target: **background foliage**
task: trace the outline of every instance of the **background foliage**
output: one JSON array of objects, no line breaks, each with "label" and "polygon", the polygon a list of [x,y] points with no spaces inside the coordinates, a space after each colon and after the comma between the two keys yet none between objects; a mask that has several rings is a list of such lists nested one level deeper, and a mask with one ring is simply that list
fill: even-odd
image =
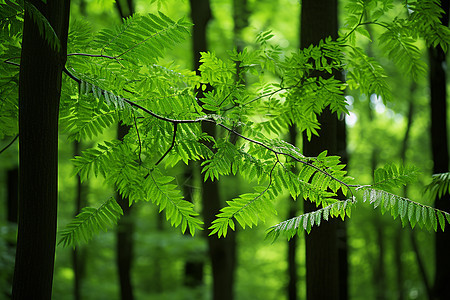
[{"label": "background foliage", "polygon": [[[279,299],[286,284],[285,244],[278,241],[273,244],[264,241],[267,226],[269,237],[301,235],[333,216],[344,218],[349,215],[351,275],[352,299],[366,299],[374,296],[376,285],[366,284],[376,279],[374,257],[385,255],[386,299],[396,294],[398,287],[393,284],[396,269],[386,267],[394,264],[394,246],[388,242],[398,238],[399,223],[410,223],[412,228],[402,231],[403,236],[414,235],[420,246],[421,254],[429,259],[426,271],[432,273],[432,234],[415,226],[437,230],[450,221],[449,216],[431,209],[430,195],[448,190],[448,175],[437,176],[431,181],[431,166],[427,128],[428,122],[425,44],[447,46],[448,32],[437,25],[436,15],[417,1],[413,16],[406,16],[399,3],[389,1],[371,2],[379,6],[370,7],[371,15],[364,15],[367,8],[362,1],[348,1],[346,9],[352,13],[342,17],[344,39],[337,41],[325,40],[319,46],[297,51],[298,3],[286,0],[250,2],[252,15],[243,36],[253,51],[239,53],[227,51],[233,48],[229,2],[213,1],[214,20],[209,28],[212,53],[202,54],[201,78],[185,68],[190,68],[189,21],[183,17],[189,13],[186,1],[137,2],[137,10],[143,14],[121,24],[110,1],[85,1],[88,16],[81,18],[78,2],[73,3],[69,53],[94,53],[100,57],[69,56],[67,68],[78,81],[65,77],[67,89],[63,93],[61,109],[60,184],[60,228],[70,224],[61,231],[61,244],[70,245],[74,234],[86,240],[92,239],[92,232],[76,226],[96,214],[100,216],[90,228],[98,231],[115,222],[122,210],[109,199],[112,183],[138,207],[134,276],[139,299],[186,299],[187,292],[182,283],[181,265],[193,252],[199,260],[206,260],[206,243],[200,238],[190,239],[172,228],[169,223],[193,234],[203,222],[197,218],[200,178],[196,178],[194,204],[183,200],[179,189],[181,169],[179,161],[206,159],[201,168],[206,179],[224,181],[221,191],[226,199],[235,199],[221,211],[211,229],[220,236],[237,227],[252,227],[262,221],[264,225],[239,231],[239,264],[237,278],[237,298]],[[300,150],[282,142],[287,126],[295,120],[310,136],[318,131],[316,115],[329,103],[336,112],[350,112],[347,121],[350,138],[350,159],[348,173],[359,180],[354,196],[380,209],[380,214],[368,205],[356,205],[347,188],[306,164],[299,168],[300,177],[287,170],[296,159],[318,166],[349,185],[337,158],[323,155],[313,159],[301,157]],[[117,288],[113,263],[113,236],[109,233],[96,235],[86,248],[85,257],[89,262],[83,287],[87,299],[115,298]],[[245,140],[235,146],[224,139],[217,139],[214,153],[203,144],[212,138],[200,133],[199,122],[179,124],[148,116],[131,103],[146,107],[155,114],[174,120],[205,118],[263,142],[271,149],[264,148]],[[1,64],[2,96],[1,122],[3,145],[17,132],[14,95],[17,91],[18,68],[12,64]],[[422,299],[424,289],[410,242],[402,238],[402,263],[408,270],[403,288],[410,299]],[[73,273],[69,261],[70,248],[59,247],[57,257],[54,290],[55,299],[69,299]],[[12,10],[2,9],[2,28],[7,27],[8,47],[2,46],[2,61],[18,55],[20,36],[20,6]],[[287,194],[315,199],[326,207],[316,212],[284,221]],[[72,224],[74,172],[90,183],[88,203],[99,210],[85,209]],[[403,163],[398,154],[405,128],[407,102],[409,98],[417,107],[411,132],[410,144]],[[306,77],[314,68],[329,72],[340,67],[346,63],[348,91],[344,97],[344,84],[334,79],[311,79]],[[205,105],[215,116],[203,116],[192,94],[194,87],[203,88],[207,82],[216,89],[206,94]],[[120,119],[132,129],[124,142],[110,141],[114,131],[111,127]],[[70,161],[73,155],[66,141],[85,140],[92,146]],[[235,61],[247,72],[248,87],[235,85],[236,75]],[[0,248],[6,246],[12,232],[2,217]],[[15,158],[13,147],[1,155],[2,168],[10,168]],[[1,269],[9,269],[12,261],[9,251],[1,251]],[[339,203],[331,198],[340,188],[350,199]],[[377,154],[377,170],[372,180],[371,157],[374,150]],[[380,226],[387,248],[378,247]],[[163,209],[170,223],[161,222],[158,212]],[[392,24],[386,25],[392,14],[401,16]],[[403,195],[400,187],[408,183],[408,193]],[[423,187],[431,182],[428,194],[422,194]],[[44,23],[41,30],[53,41]],[[207,274],[205,291],[211,282],[211,274]],[[435,36],[432,40],[415,40],[419,37]],[[347,47],[343,58],[337,47]],[[397,167],[406,162],[419,167]],[[141,200],[154,202],[157,207],[146,205]],[[324,192],[319,185],[329,186],[332,190]],[[415,85],[414,90],[394,88]],[[280,159],[278,151],[292,156]],[[234,177],[241,182],[236,192]],[[298,95],[302,95],[302,105],[298,105]],[[221,130],[222,137],[227,137],[227,130]],[[447,182],[436,188],[437,181]]]}]

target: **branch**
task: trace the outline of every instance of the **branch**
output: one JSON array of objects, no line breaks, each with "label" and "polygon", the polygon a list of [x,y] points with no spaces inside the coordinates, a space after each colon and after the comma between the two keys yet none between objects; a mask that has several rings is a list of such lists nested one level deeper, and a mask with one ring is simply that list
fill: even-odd
[{"label": "branch", "polygon": [[3,62],[8,64],[16,66],[20,66],[20,64],[18,63],[16,63],[9,60],[15,59],[19,59],[21,57],[13,57],[11,58],[5,59]]},{"label": "branch", "polygon": [[[276,155],[281,155],[289,157],[295,161],[302,164],[306,165],[327,176],[336,181],[347,188],[350,192],[353,199],[353,193],[349,187],[360,187],[350,185],[336,178],[332,175],[324,170],[306,161],[300,159],[296,157],[291,154],[278,151],[268,146],[262,142],[252,139],[243,135],[234,129],[230,128],[223,124],[218,122],[207,115],[202,116],[198,118],[189,120],[180,120],[164,117],[159,115],[136,103],[125,98],[121,98],[126,102],[133,107],[137,108],[154,117],[158,119],[163,121],[172,123],[174,126],[174,130],[172,143],[168,150],[164,154],[158,161],[156,165],[160,163],[163,159],[173,147],[175,142],[177,126],[179,124],[188,124],[204,122],[208,122],[223,128],[229,132],[233,133],[237,136],[251,143],[256,144],[268,150]],[[65,67],[64,72],[71,78],[80,84],[81,80],[68,71]]]},{"label": "branch", "polygon": [[124,67],[120,62],[121,59],[122,61],[122,58],[120,58],[112,56],[100,54],[96,54],[78,53],[69,53],[71,54],[67,54],[67,56],[83,56],[90,57],[105,58],[114,60],[120,65],[123,67]]},{"label": "branch", "polygon": [[173,123],[174,127],[173,134],[172,142],[170,146],[160,159],[156,162],[155,166],[156,166],[164,159],[174,146],[176,137],[177,127],[178,123]]},{"label": "branch", "polygon": [[138,139],[139,145],[139,161],[141,165],[142,163],[141,155],[142,149],[142,145],[139,132],[136,120],[136,117],[133,110],[134,126],[135,124],[135,126]]},{"label": "branch", "polygon": [[82,56],[93,57],[106,58],[116,60],[121,60],[121,59],[116,57],[100,54],[96,54],[78,53],[70,53],[66,55],[69,56]]},{"label": "branch", "polygon": [[19,134],[17,134],[9,144],[5,146],[1,151],[0,149],[0,154],[4,152],[6,150],[16,141],[19,136]]}]

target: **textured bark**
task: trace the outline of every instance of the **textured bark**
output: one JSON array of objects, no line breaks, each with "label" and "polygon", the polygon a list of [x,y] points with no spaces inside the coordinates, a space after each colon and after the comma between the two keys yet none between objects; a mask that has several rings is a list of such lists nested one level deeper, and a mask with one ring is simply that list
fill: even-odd
[{"label": "textured bark", "polygon": [[[447,102],[446,79],[446,56],[441,47],[429,48],[430,74],[431,112],[431,133],[432,155],[434,165],[433,170],[433,174],[448,172],[449,168],[448,134],[447,127]],[[434,289],[434,299],[450,299],[450,257],[447,250],[450,249],[450,231],[443,232],[439,230],[436,234],[435,245],[435,251],[436,263]],[[447,192],[442,198],[437,197],[435,200],[435,207],[450,213],[450,197]],[[441,20],[447,27],[449,23],[449,1],[442,1],[442,8],[446,13]]]},{"label": "textured bark", "polygon": [[[330,221],[321,223],[321,226],[313,228],[310,234],[305,237],[306,247],[306,273],[307,299],[339,299],[340,295],[338,235],[338,219],[331,219]],[[316,44],[322,39],[328,36],[337,37],[337,0],[303,0],[301,8],[301,39],[300,47],[305,48],[312,44]],[[307,156],[315,156],[324,150],[328,150],[329,155],[337,154],[337,133],[338,121],[336,115],[332,114],[329,109],[325,109],[318,119],[321,125],[320,137],[314,136],[309,143],[305,135],[304,140],[304,154]],[[304,207],[305,212],[310,212],[316,209],[315,204],[305,200]],[[313,76],[325,76],[325,74],[313,74]]]},{"label": "textured bark", "polygon": [[62,70],[65,64],[70,1],[47,1],[47,5],[37,0],[32,2],[48,20],[54,29],[60,40],[61,46],[60,52],[50,48],[49,44],[40,34],[37,25],[25,11],[20,71],[19,92],[19,129],[20,135],[19,166],[19,217],[17,246],[13,290],[13,299],[51,299],[56,235],[57,205],[58,140],[58,115],[61,87]]},{"label": "textured bark", "polygon": [[[216,235],[207,237],[208,241],[209,253],[211,261],[213,281],[213,300],[232,300],[234,296],[233,290],[235,263],[235,234],[231,230],[225,238],[218,239]],[[193,33],[193,56],[195,69],[198,70],[199,64],[200,52],[208,51],[206,35],[207,25],[212,16],[211,15],[210,4],[208,0],[190,0],[191,8],[191,17],[194,24]],[[202,183],[202,194],[203,214],[206,228],[209,227],[222,205],[220,199],[218,184],[209,180]],[[209,123],[202,123],[202,130],[211,136],[215,136],[216,129],[214,125]],[[200,90],[197,98],[202,99]]]}]

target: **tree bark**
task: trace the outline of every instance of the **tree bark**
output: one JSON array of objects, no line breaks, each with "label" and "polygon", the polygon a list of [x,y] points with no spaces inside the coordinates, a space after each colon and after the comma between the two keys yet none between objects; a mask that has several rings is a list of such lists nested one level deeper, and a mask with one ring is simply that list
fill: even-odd
[{"label": "tree bark", "polygon": [[[72,264],[74,272],[74,299],[78,300],[82,299],[81,289],[81,285],[85,272],[86,256],[86,252],[84,246],[76,246],[72,252]],[[75,216],[79,214],[82,208],[86,207],[87,201],[87,185],[82,183],[78,173],[76,176],[76,203]],[[80,147],[81,143],[75,140],[74,147],[74,155],[81,155]]]},{"label": "tree bark", "polygon": [[[310,234],[305,237],[306,247],[306,275],[307,299],[339,299],[340,292],[339,267],[338,232],[338,219],[332,219],[327,222],[323,222],[321,226],[313,228]],[[328,36],[337,37],[337,0],[303,0],[301,7],[301,22],[300,47],[305,48],[312,44],[316,44],[322,39]],[[320,138],[314,135],[308,143],[306,136],[304,136],[304,155],[309,156],[315,156],[327,148],[329,155],[337,154],[337,133],[338,121],[336,115],[331,114],[330,110],[327,107],[318,118],[321,125]],[[305,200],[304,205],[305,213],[316,210],[315,204]],[[324,74],[313,74],[313,76],[327,76]]]},{"label": "tree bark", "polygon": [[[185,286],[193,288],[201,286],[203,283],[203,278],[204,260],[199,257],[193,256],[197,253],[192,253],[189,259],[185,262],[184,271],[184,284]],[[185,179],[183,189],[184,198],[188,201],[193,202],[193,195],[194,191],[193,187],[194,181],[194,173],[196,169],[193,162],[190,162],[188,166],[185,167],[184,177]],[[187,237],[190,233],[186,233]]]},{"label": "tree bark", "polygon": [[[448,134],[447,129],[447,115],[446,66],[446,55],[440,46],[429,49],[430,76],[431,110],[431,137],[433,165],[433,174],[448,172],[449,168]],[[439,230],[436,234],[435,245],[435,255],[436,263],[434,287],[434,299],[450,299],[450,264],[450,257],[447,250],[450,249],[450,231],[443,232]],[[437,196],[435,200],[435,207],[450,213],[450,195],[447,193],[440,198]],[[442,1],[442,8],[445,13],[440,21],[447,27],[449,22],[449,1]]]},{"label": "tree bark", "polygon": [[[19,177],[18,170],[17,166],[7,171],[7,201],[6,203],[7,219],[10,230],[16,230],[17,226],[18,216],[18,181]],[[13,256],[16,251],[16,241],[7,240],[7,255]],[[13,281],[13,269],[8,268],[3,271],[6,273],[8,286],[11,286]],[[7,299],[11,299],[12,295],[10,290],[4,292],[3,296]]]},{"label": "tree bark", "polygon": [[19,126],[20,138],[19,161],[19,217],[17,246],[14,279],[12,292],[14,299],[51,299],[56,236],[57,204],[58,141],[58,117],[61,88],[62,72],[66,59],[70,1],[49,1],[45,4],[41,1],[36,0],[31,2],[48,20],[59,38],[61,46],[59,51],[52,49],[49,44],[39,32],[38,27],[26,9],[24,19],[19,88]]},{"label": "tree bark", "polygon": [[[134,300],[134,295],[131,276],[131,271],[134,258],[134,243],[133,239],[134,233],[134,222],[132,216],[132,208],[127,197],[123,197],[120,193],[116,193],[117,201],[123,212],[123,216],[119,219],[116,234],[116,255],[121,297],[122,300]],[[118,0],[115,1],[117,10],[122,20],[134,14],[134,4],[132,0],[122,1]],[[118,140],[122,140],[128,134],[130,127],[119,123],[117,130],[117,136]]]},{"label": "tree bark", "polygon": [[[296,234],[295,236],[288,241],[288,278],[288,283],[287,292],[289,300],[296,300],[298,297],[298,274],[297,270],[298,266],[297,259],[297,252],[298,238]],[[288,199],[291,201],[288,214],[288,219],[292,218],[297,216],[298,210],[298,199]],[[297,130],[295,126],[289,126],[289,137],[291,145],[296,145],[297,136],[298,134]]]},{"label": "tree bark", "polygon": [[[117,193],[117,202],[123,210],[123,216],[119,219],[116,232],[117,240],[116,249],[117,253],[116,255],[119,278],[121,300],[133,300],[134,296],[131,275],[131,270],[133,262],[134,253],[133,252],[133,245],[134,223],[132,216],[132,207],[129,203],[129,199]],[[129,127],[122,124],[118,125],[118,133],[117,135],[119,140],[123,140],[124,136],[129,132]]]},{"label": "tree bark", "polygon": [[[226,238],[218,239],[217,236],[208,236],[208,241],[209,253],[211,261],[213,280],[213,300],[232,300],[234,297],[233,289],[234,281],[235,257],[235,236],[234,232],[230,231]],[[194,66],[197,71],[199,66],[200,52],[208,51],[206,35],[207,25],[212,16],[211,13],[209,0],[190,0],[191,8],[191,17],[194,24],[193,33],[193,52]],[[208,228],[221,208],[221,204],[219,190],[217,183],[209,180],[202,183],[202,199],[205,227]],[[208,123],[202,123],[202,130],[214,138],[216,131],[215,125]],[[201,91],[199,91],[198,98],[202,98]]]}]

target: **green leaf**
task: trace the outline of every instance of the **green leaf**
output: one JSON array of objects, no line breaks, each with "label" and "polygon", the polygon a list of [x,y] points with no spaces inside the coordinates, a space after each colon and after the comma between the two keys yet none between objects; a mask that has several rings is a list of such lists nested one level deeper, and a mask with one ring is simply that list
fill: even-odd
[{"label": "green leaf", "polygon": [[106,232],[110,228],[117,224],[118,220],[123,213],[121,208],[112,197],[97,209],[89,207],[83,208],[81,212],[69,223],[65,227],[65,228],[59,231],[60,238],[58,244],[61,244],[65,247],[69,246],[74,247],[83,242],[87,242],[101,230]]},{"label": "green leaf", "polygon": [[445,226],[445,219],[441,211],[436,211],[437,216],[439,221],[439,225],[440,225],[442,231],[444,232]]},{"label": "green leaf", "polygon": [[37,26],[40,34],[48,43],[54,50],[59,51],[61,46],[60,45],[60,41],[56,33],[51,25],[47,19],[33,4],[28,1],[24,1],[25,12],[29,14],[29,15],[33,21]]}]

